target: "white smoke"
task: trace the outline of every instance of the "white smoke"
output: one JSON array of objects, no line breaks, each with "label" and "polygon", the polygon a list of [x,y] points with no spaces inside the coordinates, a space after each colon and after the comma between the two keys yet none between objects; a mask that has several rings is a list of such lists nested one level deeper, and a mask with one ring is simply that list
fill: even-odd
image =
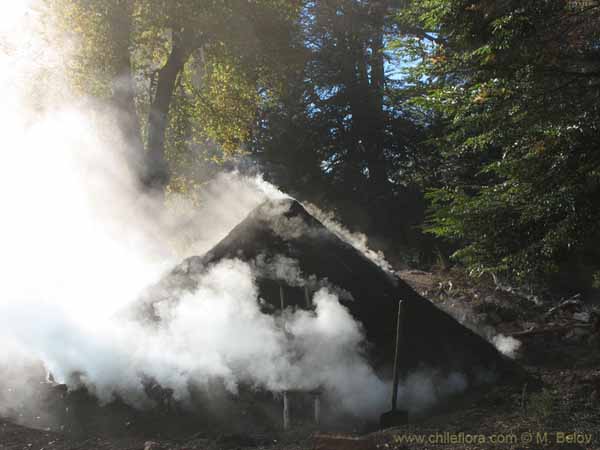
[{"label": "white smoke", "polygon": [[372,250],[368,245],[368,238],[364,233],[356,232],[352,232],[336,220],[333,213],[324,211],[313,204],[308,203],[304,205],[308,212],[317,219],[331,231],[333,232],[341,239],[354,247],[374,263],[384,270],[391,273],[394,271],[390,263],[387,261],[383,252]]},{"label": "white smoke", "polygon": [[[139,405],[144,396],[144,379],[152,376],[162,387],[173,389],[176,400],[187,400],[189,383],[200,385],[212,379],[221,379],[233,394],[241,382],[277,393],[292,389],[312,390],[322,388],[339,403],[342,410],[370,417],[378,412],[390,389],[378,378],[360,352],[365,340],[361,327],[339,302],[336,296],[323,289],[314,295],[315,311],[288,311],[283,318],[260,312],[258,292],[251,266],[238,260],[225,260],[215,265],[199,278],[198,289],[175,304],[157,304],[156,309],[162,324],[156,328],[111,317],[85,325],[70,319],[68,313],[52,307],[44,308],[40,304],[3,306],[0,326],[3,338],[18,342],[32,356],[42,361],[58,383],[82,382],[103,401],[108,402],[117,394],[128,402]],[[78,380],[71,379],[74,373],[81,374]]]},{"label": "white smoke", "polygon": [[433,406],[446,397],[463,392],[467,389],[468,385],[467,379],[462,373],[454,372],[446,376],[441,376],[433,371],[425,370],[421,370],[410,373],[399,388],[399,396],[401,400],[402,407],[411,412],[420,412]]},{"label": "white smoke", "polygon": [[[55,379],[75,387],[83,383],[105,402],[117,394],[133,404],[145,403],[143,380],[150,376],[165,387],[172,388],[177,399],[185,399],[189,382],[200,384],[214,378],[222,379],[233,393],[242,382],[276,392],[297,387],[312,389],[326,384],[331,395],[339,395],[344,409],[364,408],[364,402],[355,400],[356,393],[370,392],[375,401],[385,388],[359,353],[364,338],[359,326],[333,295],[321,290],[315,297],[316,313],[291,313],[285,320],[261,313],[252,267],[238,261],[225,261],[213,267],[199,280],[198,289],[175,305],[157,306],[163,323],[158,329],[115,318],[115,313],[135,299],[141,291],[181,257],[172,253],[171,240],[193,228],[195,243],[189,253],[202,253],[221,239],[258,204],[284,195],[260,179],[248,179],[235,174],[222,175],[206,185],[201,193],[202,201],[198,208],[176,208],[178,215],[164,209],[160,202],[139,191],[126,163],[126,144],[118,138],[104,105],[70,95],[59,63],[63,56],[41,35],[39,11],[30,8],[32,3],[15,3],[9,21],[2,21],[0,126],[3,139],[2,162],[6,170],[0,180],[0,203],[3,209],[0,263],[2,278],[0,305],[0,341],[5,350],[0,357],[3,377],[4,385],[16,379],[14,368],[42,362]],[[35,87],[40,73],[52,73],[52,83]],[[317,347],[306,347],[307,340],[327,347],[331,354],[316,353]]]},{"label": "white smoke", "polygon": [[223,238],[255,208],[267,200],[277,200],[289,197],[271,184],[263,180],[261,176],[253,177],[245,177],[236,172],[219,173],[211,180],[203,185],[199,193],[201,200],[200,204],[191,208],[186,207],[187,199],[179,197],[179,203],[183,203],[182,215],[175,218],[171,234],[187,232],[193,237],[193,243],[185,250],[185,255],[201,255],[205,253]]},{"label": "white smoke", "polygon": [[[55,379],[75,388],[82,383],[105,402],[116,394],[136,406],[148,402],[142,385],[147,376],[174,391],[175,399],[186,400],[190,383],[202,384],[218,377],[233,394],[243,382],[270,391],[325,388],[344,411],[371,417],[383,410],[390,387],[374,373],[361,351],[365,344],[362,328],[349,314],[333,290],[321,289],[314,296],[315,311],[288,311],[280,317],[261,313],[255,277],[257,268],[236,260],[221,261],[198,279],[198,288],[174,304],[161,303],[156,306],[162,325],[153,327],[114,316],[181,258],[173,252],[171,242],[189,231],[196,241],[187,253],[198,254],[208,250],[262,201],[286,196],[261,180],[245,178],[235,174],[221,175],[203,188],[201,205],[197,209],[184,207],[175,214],[156,199],[140,192],[126,162],[126,143],[119,138],[106,107],[71,95],[64,80],[61,62],[64,55],[56,49],[70,47],[64,41],[50,46],[41,33],[39,12],[31,8],[32,2],[11,2],[0,24],[0,133],[2,137],[0,195],[3,216],[0,237],[0,344],[3,350],[0,356],[1,388],[23,378],[24,369],[42,363]],[[277,260],[274,275],[280,278],[299,278],[292,261]],[[0,414],[7,413],[9,391],[2,389]],[[356,246],[385,266],[380,256],[368,253],[363,239]],[[37,85],[40,74],[51,74],[50,82]],[[426,404],[432,394],[425,388]]]},{"label": "white smoke", "polygon": [[337,296],[340,300],[354,300],[352,294],[341,287],[332,283],[326,278],[319,278],[314,274],[304,274],[301,269],[298,261],[284,255],[278,254],[273,255],[259,254],[252,263],[256,272],[260,277],[281,282],[288,286],[299,287],[305,287],[312,292],[325,288]]},{"label": "white smoke", "polygon": [[515,358],[522,344],[522,342],[511,336],[504,336],[503,334],[499,334],[494,336],[492,340],[493,343],[500,352],[507,356],[511,358]]},{"label": "white smoke", "polygon": [[265,254],[259,254],[254,262],[256,269],[262,277],[269,279],[282,281],[284,283],[289,286],[303,287],[307,283],[300,268],[299,262],[282,254],[277,254],[271,257]]}]

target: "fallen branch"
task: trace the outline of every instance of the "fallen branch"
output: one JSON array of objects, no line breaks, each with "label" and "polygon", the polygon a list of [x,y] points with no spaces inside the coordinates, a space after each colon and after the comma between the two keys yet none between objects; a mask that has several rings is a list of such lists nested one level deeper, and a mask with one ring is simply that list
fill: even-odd
[{"label": "fallen branch", "polygon": [[567,324],[569,325],[554,326],[535,328],[513,333],[509,334],[509,336],[514,337],[525,337],[534,335],[558,332],[568,331],[574,328],[579,328],[592,329],[591,325],[581,324]]}]

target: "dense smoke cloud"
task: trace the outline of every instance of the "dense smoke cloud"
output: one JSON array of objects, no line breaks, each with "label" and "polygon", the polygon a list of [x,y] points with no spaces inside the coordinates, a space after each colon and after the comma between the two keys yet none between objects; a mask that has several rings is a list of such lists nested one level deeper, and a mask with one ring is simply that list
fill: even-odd
[{"label": "dense smoke cloud", "polygon": [[[115,130],[110,109],[91,100],[71,96],[60,63],[67,56],[55,47],[69,48],[68,42],[52,47],[42,37],[38,12],[28,8],[32,2],[10,2],[10,14],[0,21],[0,121],[3,143],[1,162],[5,170],[0,180],[0,202],[3,214],[0,248],[1,293],[0,298],[0,384],[2,388],[0,415],[16,404],[26,402],[23,389],[11,400],[9,388],[41,363],[54,379],[74,389],[83,385],[105,402],[117,395],[135,406],[150,405],[143,386],[148,377],[173,390],[175,398],[185,402],[190,384],[202,385],[217,377],[234,394],[242,383],[277,393],[287,389],[324,389],[344,411],[372,418],[385,409],[390,384],[376,375],[361,352],[366,343],[361,325],[354,320],[339,300],[343,290],[314,279],[301,280],[293,260],[222,261],[199,276],[197,289],[174,303],[156,304],[161,326],[149,326],[117,315],[183,256],[174,252],[172,242],[184,234],[195,237],[186,254],[202,254],[220,240],[255,207],[266,200],[286,196],[263,180],[224,173],[203,188],[200,207],[187,207],[185,198],[172,199],[179,207],[169,210],[157,199],[141,191],[126,162],[127,146]],[[262,313],[255,276],[267,273],[290,284],[309,283],[314,291],[314,311],[286,311],[282,316]],[[409,378],[401,393],[412,411],[434,403],[441,393],[427,373]],[[326,223],[383,267],[388,267],[382,256],[369,251],[362,236],[357,239],[322,216]],[[447,381],[447,392],[464,389],[463,380],[457,375]],[[288,224],[282,224],[281,233],[296,233]],[[51,74],[48,83],[39,84],[40,74]]]},{"label": "dense smoke cloud", "polygon": [[[133,404],[143,407],[145,381],[149,376],[165,388],[173,389],[175,399],[186,401],[189,384],[202,385],[213,379],[223,380],[229,391],[235,393],[240,382],[277,393],[292,389],[311,390],[324,387],[346,411],[369,415],[375,414],[382,401],[389,389],[374,373],[360,352],[364,337],[360,326],[334,296],[324,288],[314,295],[315,312],[289,310],[283,317],[261,313],[254,275],[251,266],[238,260],[225,260],[215,265],[199,278],[198,289],[175,304],[167,303],[155,305],[162,324],[155,328],[136,322],[112,318],[96,321],[93,328],[69,319],[65,313],[54,308],[40,309],[40,304],[4,306],[0,326],[5,334],[41,359],[57,381],[76,385],[83,383],[103,401],[109,402],[115,394]],[[82,374],[76,379],[72,378],[73,373]]]},{"label": "dense smoke cloud", "polygon": [[[0,305],[0,337],[4,350],[0,358],[5,386],[22,377],[22,371],[41,361],[55,380],[76,388],[83,384],[105,402],[116,394],[138,407],[147,403],[142,382],[150,376],[166,388],[172,388],[177,399],[185,400],[189,383],[202,383],[213,378],[221,378],[233,393],[241,382],[276,392],[297,387],[312,389],[325,385],[342,398],[345,409],[364,408],[364,402],[353,398],[367,386],[374,401],[387,390],[359,353],[364,340],[361,329],[333,294],[322,289],[315,296],[316,313],[289,313],[285,319],[261,313],[253,266],[237,261],[223,261],[200,278],[197,291],[175,304],[158,309],[163,323],[157,328],[118,318],[116,313],[132,301],[182,256],[172,253],[172,241],[189,230],[196,240],[188,253],[201,254],[225,236],[228,231],[267,198],[282,198],[283,193],[259,179],[248,179],[235,174],[222,174],[203,188],[201,208],[186,207],[184,198],[176,199],[178,208],[165,209],[160,201],[139,191],[126,162],[127,147],[114,131],[106,106],[70,95],[58,62],[63,57],[42,38],[38,13],[23,2],[11,18],[20,28],[2,26],[3,50],[0,57],[3,101],[0,113],[4,143],[1,162],[9,169],[0,181],[0,199],[5,217],[0,237],[2,281]],[[51,86],[35,86],[38,74],[53,73]],[[282,262],[261,267],[281,277]],[[329,349],[327,353],[316,353],[315,342]],[[25,41],[20,33],[24,28],[32,31]],[[344,371],[355,375],[340,378]]]}]

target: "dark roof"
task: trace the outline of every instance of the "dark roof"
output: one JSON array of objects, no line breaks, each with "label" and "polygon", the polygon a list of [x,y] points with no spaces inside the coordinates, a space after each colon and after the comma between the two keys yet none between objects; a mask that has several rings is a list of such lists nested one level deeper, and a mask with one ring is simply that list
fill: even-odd
[{"label": "dark roof", "polygon": [[[206,255],[188,258],[161,282],[159,290],[149,294],[144,303],[152,302],[157,292],[169,296],[169,286],[187,286],[191,291],[195,287],[193,279],[210,265],[227,258],[236,258],[251,262],[264,255],[281,255],[294,259],[304,275],[324,279],[351,294],[352,299],[342,300],[354,317],[362,323],[370,344],[369,355],[376,366],[382,367],[392,362],[398,300],[404,300],[404,345],[402,351],[402,366],[407,370],[423,366],[448,372],[454,370],[477,376],[510,364],[490,343],[421,296],[395,275],[378,266],[350,244],[339,237],[306,211],[300,203],[292,199],[265,202],[255,209]],[[258,278],[258,282],[262,297],[274,305],[279,305],[279,281]],[[286,289],[286,303],[301,306],[303,302],[303,291],[289,285]]]}]

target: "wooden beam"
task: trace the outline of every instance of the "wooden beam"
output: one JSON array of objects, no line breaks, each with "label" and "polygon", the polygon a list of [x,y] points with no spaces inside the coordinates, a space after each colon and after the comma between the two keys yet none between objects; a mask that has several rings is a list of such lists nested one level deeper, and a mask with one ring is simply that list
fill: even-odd
[{"label": "wooden beam", "polygon": [[304,288],[304,292],[306,308],[309,309],[311,309],[312,305],[312,303],[309,292],[308,286],[305,285]]},{"label": "wooden beam", "polygon": [[291,424],[290,421],[289,399],[288,394],[285,390],[283,393],[283,426],[284,430],[289,430]]},{"label": "wooden beam", "polygon": [[285,308],[285,294],[284,290],[283,285],[279,284],[280,300],[282,314]]},{"label": "wooden beam", "polygon": [[[284,430],[288,430],[290,427],[290,418],[289,401],[288,392],[284,390],[283,395],[283,426]],[[280,301],[282,314],[285,309],[285,295],[284,288],[281,283],[279,286],[280,297]]]}]

